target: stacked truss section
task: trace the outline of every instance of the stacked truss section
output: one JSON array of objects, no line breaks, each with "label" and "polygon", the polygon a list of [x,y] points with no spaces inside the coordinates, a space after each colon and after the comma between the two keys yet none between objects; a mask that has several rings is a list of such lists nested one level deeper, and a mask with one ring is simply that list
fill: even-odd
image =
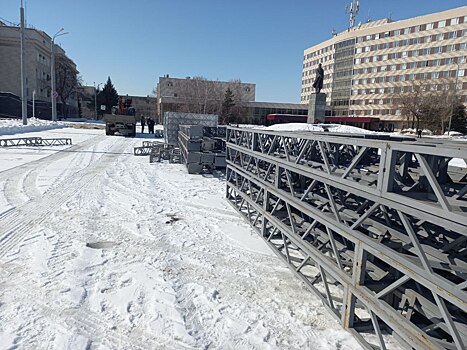
[{"label": "stacked truss section", "polygon": [[330,311],[366,349],[385,349],[392,336],[406,349],[465,349],[467,339],[467,169],[449,165],[452,158],[467,160],[467,145],[460,142],[418,141],[413,139],[324,133],[267,131],[242,128],[228,128],[226,137],[227,143],[227,199],[276,253],[308,287],[319,296]]}]

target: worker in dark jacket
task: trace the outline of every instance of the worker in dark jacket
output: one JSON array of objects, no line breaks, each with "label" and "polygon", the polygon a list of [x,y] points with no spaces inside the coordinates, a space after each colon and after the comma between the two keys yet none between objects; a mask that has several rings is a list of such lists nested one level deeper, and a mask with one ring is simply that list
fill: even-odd
[{"label": "worker in dark jacket", "polygon": [[155,121],[151,118],[150,117],[147,121],[148,129],[149,134],[154,134],[154,129]]},{"label": "worker in dark jacket", "polygon": [[144,116],[141,116],[141,133],[144,133],[144,127],[146,123]]}]

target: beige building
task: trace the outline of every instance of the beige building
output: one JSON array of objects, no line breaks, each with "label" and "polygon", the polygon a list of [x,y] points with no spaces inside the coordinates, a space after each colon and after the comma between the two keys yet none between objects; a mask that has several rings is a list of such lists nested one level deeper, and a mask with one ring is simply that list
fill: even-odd
[{"label": "beige building", "polygon": [[[25,56],[26,90],[27,98],[30,102],[33,97],[33,91],[35,91],[35,99],[39,101],[50,102],[51,72],[51,37],[44,32],[33,28],[25,28],[25,35],[24,52]],[[9,93],[21,97],[20,35],[19,28],[15,26],[9,26],[0,21],[0,91]],[[73,94],[66,103],[74,110],[77,110],[77,94]],[[55,45],[55,53],[57,56],[62,55],[66,56],[65,52],[59,45]],[[70,60],[75,69],[76,65]],[[48,112],[50,115],[50,103]],[[60,102],[58,97],[57,102]]]},{"label": "beige building", "polygon": [[[255,97],[256,85],[251,83],[243,83],[236,81],[232,81],[228,82],[224,81],[202,80],[188,77],[184,78],[172,78],[167,75],[163,77],[159,77],[159,81],[156,88],[158,118],[168,111],[177,111],[180,105],[185,104],[189,101],[196,101],[202,103],[208,101],[212,103],[222,103],[225,95],[225,91],[230,88],[234,94],[235,99],[245,102],[255,101]],[[193,111],[190,112],[200,112],[205,113],[208,111]]]},{"label": "beige building", "polygon": [[456,88],[463,102],[467,104],[467,6],[399,21],[384,19],[358,25],[334,36],[328,40],[305,50],[303,60],[301,103],[307,104],[314,90],[312,86],[315,76],[315,70],[320,62],[325,72],[323,92],[327,94],[327,116],[343,117],[377,118],[384,127],[402,128],[405,120],[393,99],[395,93],[403,91],[418,83],[428,84],[433,91],[449,88]]},{"label": "beige building", "polygon": [[146,118],[151,118],[156,120],[157,110],[156,98],[149,96],[138,96],[120,95],[120,97],[124,97],[126,99],[131,99],[131,106],[135,108],[137,118],[143,116]]}]

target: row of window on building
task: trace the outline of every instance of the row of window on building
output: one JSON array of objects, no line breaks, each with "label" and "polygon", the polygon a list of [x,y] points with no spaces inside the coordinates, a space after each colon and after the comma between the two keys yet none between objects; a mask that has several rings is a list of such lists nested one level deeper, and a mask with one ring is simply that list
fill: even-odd
[{"label": "row of window on building", "polygon": [[[390,71],[394,71],[419,68],[434,67],[446,65],[457,64],[465,63],[467,60],[467,56],[461,57],[451,57],[440,59],[424,60],[404,63],[398,64],[384,65],[372,67],[358,68],[352,70],[354,71],[348,74],[346,72],[338,72],[342,75],[345,73],[348,75],[353,73],[353,75],[362,74],[383,72]],[[302,75],[303,77],[314,74],[313,69],[303,71]],[[377,60],[383,62],[391,58],[387,55],[383,55],[382,57]],[[324,80],[329,79],[333,77],[331,73],[329,73],[324,75]],[[311,83],[312,79],[304,79],[301,84]],[[330,69],[331,65],[327,66],[325,71]],[[464,47],[463,50],[465,49],[467,44],[463,44]],[[410,55],[407,57],[414,57],[416,56]],[[459,76],[463,76],[461,72]]]},{"label": "row of window on building", "polygon": [[413,57],[443,53],[459,51],[464,51],[467,47],[467,43],[463,43],[459,44],[454,44],[442,46],[421,49],[391,53],[382,55],[378,55],[360,58],[355,58],[355,64],[378,62],[394,59]]},{"label": "row of window on building", "polygon": [[376,44],[367,46],[359,47],[355,48],[355,53],[358,54],[363,52],[367,52],[380,50],[393,48],[406,46],[411,45],[415,45],[445,40],[463,37],[467,37],[467,29],[462,30],[454,31],[448,33],[431,35],[414,38]]},{"label": "row of window on building", "polygon": [[388,115],[395,115],[400,116],[401,114],[401,110],[399,109],[365,109],[363,110],[349,110],[348,115],[353,116],[369,116]]},{"label": "row of window on building", "polygon": [[[395,86],[374,88],[356,89],[351,89],[351,96],[363,95],[386,94],[390,94],[407,93],[412,92],[416,89],[414,85],[407,85],[403,86]],[[453,86],[454,84],[445,83],[441,84],[442,83],[427,84],[425,88],[431,91],[440,91],[452,89],[459,91],[467,89],[467,83],[458,82],[457,86]],[[383,104],[389,102],[384,102],[384,99],[371,99],[367,100],[363,99],[361,100],[353,100],[356,101],[371,101],[367,103],[363,102],[350,102],[352,104],[359,104],[363,105],[368,104]],[[302,93],[311,92],[312,88],[311,87],[302,88]],[[301,101],[309,100],[311,96],[302,96]],[[467,101],[467,95],[461,96],[462,100]],[[349,102],[344,101],[344,105],[348,105]]]},{"label": "row of window on building", "polygon": [[40,53],[37,53],[37,61],[45,65],[50,65],[49,63],[49,59],[45,56]]},{"label": "row of window on building", "polygon": [[[326,72],[330,71],[332,67],[333,69],[334,64],[335,63],[329,63],[331,64],[323,65],[322,67],[325,73],[324,79],[330,78],[331,76],[331,74],[326,74]],[[318,66],[311,68],[302,72],[302,77],[307,76],[313,74],[314,74],[314,69]]]},{"label": "row of window on building", "polygon": [[[314,79],[313,79],[309,78],[311,79],[306,79],[302,80],[302,85],[312,84],[314,81]],[[331,83],[324,83],[323,85],[323,89],[326,89],[331,87]]]},{"label": "row of window on building", "polygon": [[411,34],[424,31],[429,30],[446,27],[451,25],[455,25],[463,23],[467,23],[467,16],[463,16],[445,20],[442,20],[435,22],[413,26],[395,30],[363,36],[357,38],[357,43],[359,43],[384,38]]},{"label": "row of window on building", "polygon": [[[395,86],[375,88],[361,89],[352,89],[352,95],[362,95],[383,94],[404,93],[413,92],[415,88],[413,85],[407,85],[403,86]],[[427,85],[427,89],[430,89],[430,91],[436,91],[449,90],[454,84],[437,84],[431,84]],[[458,82],[456,90],[461,90],[463,84]]]},{"label": "row of window on building", "polygon": [[403,70],[421,68],[442,66],[446,65],[466,63],[467,59],[466,57],[453,57],[451,58],[438,59],[430,60],[426,60],[395,64],[378,66],[361,68],[357,68],[353,70],[353,75],[372,73]]},{"label": "row of window on building", "polygon": [[[445,33],[423,36],[415,38],[399,40],[390,42],[376,44],[363,47],[358,47],[354,50],[356,54],[360,53],[392,48],[410,45],[414,45],[450,39],[467,36],[467,30],[465,29]],[[357,38],[357,42],[359,43],[382,38],[403,35],[431,29],[444,27],[448,25],[453,25],[461,23],[467,23],[464,16],[454,19],[441,21],[418,26],[380,33]],[[305,63],[304,67],[312,66],[334,59],[334,55],[330,54],[310,62]],[[304,61],[311,58],[315,57],[332,50],[333,44],[327,47],[308,54],[304,56]]]},{"label": "row of window on building", "polygon": [[437,71],[431,72],[423,72],[419,73],[403,74],[387,76],[374,77],[361,79],[355,79],[352,81],[352,85],[363,85],[377,83],[390,83],[406,81],[422,80],[444,78],[452,78],[456,77],[456,71],[458,77],[462,77],[466,74],[464,69],[460,69],[458,70]]}]

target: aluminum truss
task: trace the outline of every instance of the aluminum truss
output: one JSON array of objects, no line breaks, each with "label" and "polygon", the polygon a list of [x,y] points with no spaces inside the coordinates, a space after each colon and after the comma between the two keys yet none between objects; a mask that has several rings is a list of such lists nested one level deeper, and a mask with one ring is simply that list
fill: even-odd
[{"label": "aluminum truss", "polygon": [[72,145],[72,138],[52,138],[30,137],[26,137],[24,138],[20,138],[0,139],[0,147],[28,146],[55,146]]},{"label": "aluminum truss", "polygon": [[161,144],[157,145],[153,145],[137,147],[134,147],[134,155],[137,156],[145,156],[150,155],[153,150],[158,148],[162,146],[164,144]]},{"label": "aluminum truss", "polygon": [[451,168],[448,163],[453,158],[467,159],[467,146],[460,143],[395,139],[369,139],[361,136],[324,133],[274,132],[230,127],[227,131],[227,199],[276,253],[308,287],[319,296],[330,311],[366,349],[386,349],[388,336],[393,335],[403,347],[410,349],[465,349],[467,338],[467,174],[466,168]]}]

